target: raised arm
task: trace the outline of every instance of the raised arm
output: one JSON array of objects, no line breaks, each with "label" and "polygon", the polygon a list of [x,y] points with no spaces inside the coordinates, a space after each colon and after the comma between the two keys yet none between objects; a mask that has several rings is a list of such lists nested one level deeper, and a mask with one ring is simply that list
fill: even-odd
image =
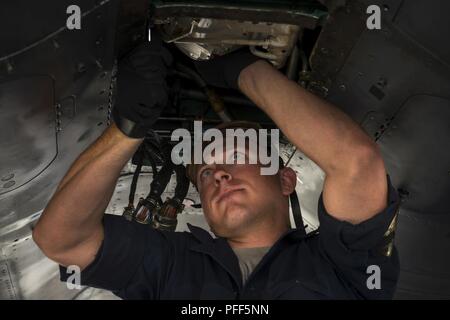
[{"label": "raised arm", "polygon": [[168,94],[165,80],[167,69],[172,59],[155,32],[151,43],[145,42],[136,47],[119,65],[117,79],[117,99],[113,112],[114,123],[105,131],[96,142],[80,155],[61,182],[33,231],[33,239],[47,256],[62,265],[78,265],[82,270],[93,261],[104,237],[102,221],[102,217],[111,197],[121,170],[137,149],[148,131],[160,115],[168,100]]},{"label": "raised arm", "polygon": [[287,78],[268,63],[260,60],[244,68],[240,74],[238,80],[239,88],[258,106],[269,115],[288,138],[293,143],[325,171],[326,177],[324,185],[323,198],[325,208],[329,214],[340,220],[356,224],[370,218],[384,209],[387,205],[387,179],[384,164],[376,143],[351,119],[338,108],[314,95]]},{"label": "raised arm", "polygon": [[122,133],[116,126],[112,125],[86,150],[81,154],[71,167],[59,185],[51,200],[48,204],[33,231],[33,238],[37,244],[49,258],[63,265],[76,265],[83,269],[93,261],[103,239],[103,231],[102,218],[112,194],[121,170],[137,149],[142,140],[129,138]]}]

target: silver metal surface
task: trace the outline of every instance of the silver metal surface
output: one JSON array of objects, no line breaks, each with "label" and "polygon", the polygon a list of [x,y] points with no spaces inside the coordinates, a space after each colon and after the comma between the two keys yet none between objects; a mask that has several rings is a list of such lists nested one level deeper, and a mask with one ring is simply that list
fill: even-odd
[{"label": "silver metal surface", "polygon": [[[0,299],[72,299],[80,293],[69,289],[59,281],[58,266],[46,258],[31,239],[31,230],[62,177],[76,157],[92,142],[97,138],[106,127],[112,64],[114,60],[114,46],[115,28],[106,28],[106,21],[113,26],[117,11],[117,0],[110,0],[83,8],[83,28],[74,32],[65,29],[66,15],[63,1],[55,5],[64,7],[62,11],[46,10],[31,21],[26,34],[20,33],[15,41],[9,41],[0,55],[0,61],[6,59],[12,67],[8,69],[0,68],[0,248]],[[11,17],[5,16],[1,26],[15,24],[9,20],[22,20],[24,26],[29,21],[18,16]],[[59,11],[64,18],[61,26],[55,23]],[[47,1],[35,6],[40,8],[47,5],[53,8],[55,4]],[[47,28],[46,34],[41,33]]]},{"label": "silver metal surface", "polygon": [[276,67],[280,68],[284,66],[288,57],[291,53],[296,42],[300,31],[300,26],[290,24],[242,21],[227,19],[193,18],[181,17],[174,17],[159,21],[164,40],[169,43],[175,43],[180,50],[195,60],[208,60],[214,55],[223,55],[244,46],[250,46],[252,53],[262,58],[267,59]]},{"label": "silver metal surface", "polygon": [[[280,144],[280,155],[287,167],[291,168],[296,172],[297,178],[296,190],[299,200],[304,224],[308,233],[319,228],[319,223],[317,211],[319,198],[322,191],[325,174],[321,168],[310,159],[302,152],[289,143],[285,144]],[[292,210],[290,210],[291,225],[295,225],[292,213]]]},{"label": "silver metal surface", "polygon": [[2,155],[0,159],[0,195],[10,192],[20,187],[39,175],[56,157],[57,150],[55,126],[54,89],[54,84],[50,76],[29,76],[0,83],[0,130],[0,148]]}]

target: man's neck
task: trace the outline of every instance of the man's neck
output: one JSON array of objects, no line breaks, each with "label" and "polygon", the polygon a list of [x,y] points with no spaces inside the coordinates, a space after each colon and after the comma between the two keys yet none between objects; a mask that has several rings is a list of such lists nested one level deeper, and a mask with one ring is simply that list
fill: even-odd
[{"label": "man's neck", "polygon": [[268,247],[272,247],[281,237],[285,233],[289,230],[288,226],[284,227],[281,227],[276,230],[269,230],[265,232],[257,231],[259,232],[249,232],[239,237],[226,238],[229,244],[232,248],[249,248]]}]

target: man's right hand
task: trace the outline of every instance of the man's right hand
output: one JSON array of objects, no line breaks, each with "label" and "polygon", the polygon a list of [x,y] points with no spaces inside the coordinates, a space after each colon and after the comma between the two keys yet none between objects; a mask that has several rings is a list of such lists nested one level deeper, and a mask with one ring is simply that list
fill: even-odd
[{"label": "man's right hand", "polygon": [[231,88],[239,90],[238,82],[241,71],[246,68],[246,67],[261,59],[252,54],[246,47],[237,51],[227,54],[223,56],[215,57],[207,61],[199,61],[195,62],[196,69],[207,83],[213,86],[224,88]]},{"label": "man's right hand", "polygon": [[132,138],[143,138],[156,121],[164,108],[168,102],[168,90],[166,82],[167,69],[171,64],[173,59],[169,51],[165,48],[159,34],[153,29],[151,42],[146,41],[142,43],[121,60],[118,67],[117,82],[117,97],[113,113],[114,120],[118,128],[126,135]]}]

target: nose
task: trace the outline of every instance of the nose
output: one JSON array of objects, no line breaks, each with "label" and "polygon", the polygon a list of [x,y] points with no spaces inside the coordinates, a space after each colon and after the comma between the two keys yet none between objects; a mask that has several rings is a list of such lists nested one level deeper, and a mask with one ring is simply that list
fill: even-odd
[{"label": "nose", "polygon": [[217,168],[214,173],[214,177],[215,185],[218,186],[225,181],[228,182],[232,179],[232,177],[228,172],[221,168]]}]

